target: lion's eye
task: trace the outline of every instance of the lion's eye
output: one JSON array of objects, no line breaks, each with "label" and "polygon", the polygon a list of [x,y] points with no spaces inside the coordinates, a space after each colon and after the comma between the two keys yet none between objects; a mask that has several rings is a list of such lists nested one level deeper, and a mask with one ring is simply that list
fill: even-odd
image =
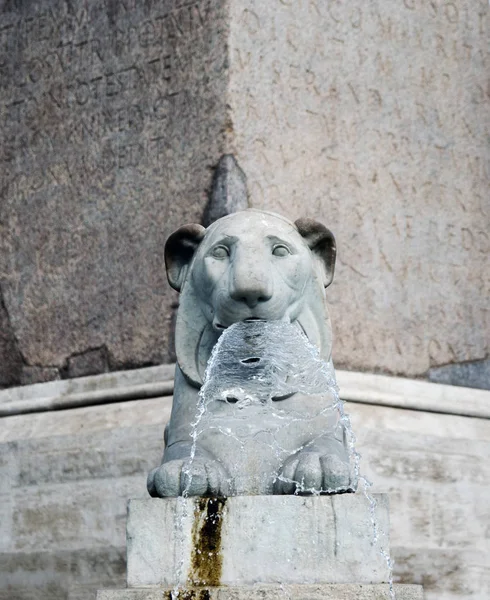
[{"label": "lion's eye", "polygon": [[221,246],[216,246],[212,251],[212,256],[216,258],[221,258],[219,259],[225,258],[230,255],[229,250],[226,246],[219,245]]},{"label": "lion's eye", "polygon": [[274,256],[283,257],[284,257],[290,254],[290,252],[289,247],[288,249],[286,245],[279,244],[273,247],[272,253]]}]

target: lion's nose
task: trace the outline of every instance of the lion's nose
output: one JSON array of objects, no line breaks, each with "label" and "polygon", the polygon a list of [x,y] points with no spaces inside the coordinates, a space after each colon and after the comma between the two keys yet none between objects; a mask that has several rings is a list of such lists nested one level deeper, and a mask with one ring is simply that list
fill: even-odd
[{"label": "lion's nose", "polygon": [[230,295],[233,300],[244,302],[251,308],[256,307],[259,303],[268,301],[272,296],[272,282],[269,274],[264,271],[263,273],[258,273],[254,270],[241,268],[243,269],[235,269],[231,280],[230,291]]}]

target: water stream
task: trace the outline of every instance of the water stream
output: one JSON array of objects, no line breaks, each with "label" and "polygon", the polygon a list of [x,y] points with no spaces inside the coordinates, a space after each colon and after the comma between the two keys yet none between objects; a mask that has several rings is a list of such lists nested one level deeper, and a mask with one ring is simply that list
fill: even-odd
[{"label": "water stream", "polygon": [[[184,524],[190,517],[188,499],[194,475],[193,468],[198,445],[209,446],[218,431],[224,449],[223,456],[234,457],[224,464],[229,474],[228,486],[231,495],[274,493],[275,485],[293,485],[294,494],[329,494],[350,491],[344,484],[338,488],[321,484],[319,488],[306,486],[304,481],[283,474],[280,469],[286,459],[313,443],[321,442],[328,437],[342,438],[351,474],[350,486],[355,489],[359,483],[363,494],[369,502],[373,532],[372,544],[376,547],[388,566],[390,598],[395,599],[393,584],[393,562],[380,540],[381,536],[376,518],[377,499],[369,492],[371,485],[360,473],[360,456],[355,447],[355,437],[337,387],[332,363],[322,360],[317,347],[310,342],[298,325],[277,321],[238,322],[225,330],[213,349],[199,394],[196,415],[191,427],[192,448],[189,459],[183,468],[185,487],[180,498],[181,510],[177,527],[181,534],[181,555],[176,582],[182,581],[185,558]],[[247,469],[250,464],[262,466],[260,475]],[[173,600],[179,598],[180,583],[172,593]]]}]

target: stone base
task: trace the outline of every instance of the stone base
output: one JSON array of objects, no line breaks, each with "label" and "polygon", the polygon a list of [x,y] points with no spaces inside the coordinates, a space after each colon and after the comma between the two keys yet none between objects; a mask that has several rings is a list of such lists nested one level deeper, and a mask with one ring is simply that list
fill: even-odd
[{"label": "stone base", "polygon": [[171,588],[177,585],[196,587],[349,583],[372,584],[389,582],[389,572],[386,557],[389,553],[389,512],[387,495],[374,495],[373,504],[362,494],[345,494],[332,496],[240,496],[225,498],[177,498],[134,500],[130,502],[127,528],[128,588],[155,586]]},{"label": "stone base", "polygon": [[[233,587],[190,588],[172,596],[172,590],[158,589],[135,589],[104,591],[98,591],[97,600],[390,600],[390,590],[387,584],[366,585],[354,584],[335,584],[333,585],[300,585]],[[423,600],[423,591],[422,586],[412,585],[395,585],[394,588],[396,600]]]}]

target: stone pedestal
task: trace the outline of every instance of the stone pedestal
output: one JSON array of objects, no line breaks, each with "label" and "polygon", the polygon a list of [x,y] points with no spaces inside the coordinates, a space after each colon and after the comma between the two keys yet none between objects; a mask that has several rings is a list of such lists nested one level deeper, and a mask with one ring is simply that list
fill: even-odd
[{"label": "stone pedestal", "polygon": [[386,496],[377,496],[374,512],[378,531],[378,544],[373,544],[374,533],[370,503],[363,495],[340,495],[329,497],[267,496],[238,496],[225,499],[177,498],[154,500],[134,500],[130,502],[127,530],[128,587],[191,585],[227,585],[333,583],[380,583],[389,581],[389,569],[381,551],[388,552],[389,515]]},{"label": "stone pedestal", "polygon": [[[354,584],[335,584],[331,585],[289,585],[234,587],[194,588],[184,590],[173,595],[171,590],[157,589],[131,589],[116,591],[103,591],[98,593],[97,600],[390,600],[390,590],[387,584],[366,585]],[[394,588],[396,600],[423,600],[422,586],[412,585],[396,585]]]},{"label": "stone pedestal", "polygon": [[[97,600],[170,600],[172,591],[179,590],[177,598],[188,600],[279,598],[318,600],[325,598],[389,599],[389,519],[387,495],[375,495],[371,501],[361,494],[325,497],[273,496],[242,496],[227,498],[179,498],[136,500],[130,501],[127,529],[127,549],[128,557],[127,590],[99,592]],[[423,597],[419,586],[399,586],[398,598],[409,600]]]}]

